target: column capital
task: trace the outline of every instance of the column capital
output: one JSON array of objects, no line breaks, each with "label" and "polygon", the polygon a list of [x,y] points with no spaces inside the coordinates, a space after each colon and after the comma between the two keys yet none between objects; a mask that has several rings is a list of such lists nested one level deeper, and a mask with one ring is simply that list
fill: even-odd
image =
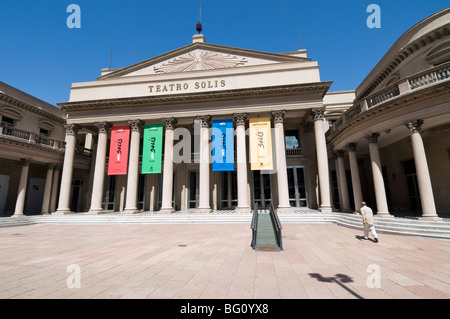
[{"label": "column capital", "polygon": [[345,153],[345,150],[337,150],[336,153],[337,157],[344,157]]},{"label": "column capital", "polygon": [[370,134],[365,136],[365,137],[368,141],[370,143],[377,143],[378,139],[378,137],[381,135],[378,133],[374,133]]},{"label": "column capital", "polygon": [[309,133],[314,132],[314,123],[312,122],[308,122],[304,123],[304,129],[305,133]]},{"label": "column capital", "polygon": [[274,120],[274,123],[282,123],[284,122],[285,110],[280,110],[276,111],[272,111],[272,116]]},{"label": "column capital", "polygon": [[314,120],[315,121],[319,120],[323,120],[325,117],[325,107],[320,107],[316,108],[311,108],[311,113],[313,114]]},{"label": "column capital", "polygon": [[243,125],[244,127],[247,119],[247,113],[235,113],[233,114],[236,124],[236,126]]},{"label": "column capital", "polygon": [[211,120],[211,117],[208,115],[199,115],[201,116],[197,116],[197,120],[201,121],[201,127],[206,128],[208,128]]},{"label": "column capital", "polygon": [[112,124],[108,122],[104,121],[102,122],[96,122],[95,124],[98,128],[98,133],[104,133],[108,134],[112,126]]},{"label": "column capital", "polygon": [[419,119],[418,120],[412,121],[405,124],[408,129],[409,129],[411,133],[420,133],[422,128],[423,120]]},{"label": "column capital", "polygon": [[66,135],[72,135],[76,136],[81,128],[81,126],[77,124],[65,124],[64,127],[66,131]]},{"label": "column capital", "polygon": [[141,132],[143,128],[144,124],[141,120],[137,119],[133,120],[129,120],[128,123],[130,124],[131,130],[132,131],[136,131]]},{"label": "column capital", "polygon": [[357,143],[348,143],[347,146],[347,151],[351,152],[355,152],[356,150]]},{"label": "column capital", "polygon": [[163,125],[165,130],[173,130],[175,125],[177,124],[177,119],[173,117],[168,117],[170,118],[164,118],[162,119]]},{"label": "column capital", "polygon": [[30,162],[31,162],[31,158],[21,158],[20,161],[22,166],[29,166]]}]

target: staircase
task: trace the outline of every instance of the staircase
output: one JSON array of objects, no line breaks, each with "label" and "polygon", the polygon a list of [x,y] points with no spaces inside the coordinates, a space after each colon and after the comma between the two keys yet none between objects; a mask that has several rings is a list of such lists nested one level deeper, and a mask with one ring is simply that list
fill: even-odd
[{"label": "staircase", "polygon": [[[236,213],[232,210],[228,211],[216,211],[206,214],[196,214],[194,210],[169,214],[162,214],[154,212],[144,212],[137,214],[110,213],[97,215],[89,215],[82,213],[77,213],[65,215],[42,215],[15,217],[0,217],[0,227],[7,227],[40,224],[162,224],[215,224],[252,223],[252,213]],[[426,220],[414,218],[386,217],[380,217],[374,216],[376,232],[383,233],[436,238],[450,240],[450,219],[444,218],[437,220]],[[278,213],[279,221],[284,224],[295,223],[316,223],[321,224],[334,223],[341,226],[362,230],[362,220],[360,214],[342,213],[338,212],[324,213],[308,208],[292,208],[292,213]],[[260,237],[266,231],[271,234],[267,229],[269,219],[265,218],[271,215],[265,210],[258,210],[257,216],[262,218]],[[259,231],[255,227],[256,235]]]}]

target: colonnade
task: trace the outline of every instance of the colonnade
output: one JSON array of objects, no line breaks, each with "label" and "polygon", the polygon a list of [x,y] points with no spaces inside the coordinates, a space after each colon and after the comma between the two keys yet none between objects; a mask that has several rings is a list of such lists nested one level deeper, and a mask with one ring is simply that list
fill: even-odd
[{"label": "colonnade", "polygon": [[[246,127],[248,117],[246,113],[236,113],[232,115],[235,123],[236,145],[237,195],[237,212],[247,212],[251,209],[248,190]],[[271,112],[274,125],[275,156],[277,164],[278,210],[290,210],[285,146],[284,127],[285,110]],[[197,212],[211,212],[210,193],[209,132],[211,121],[210,115],[203,115],[196,118],[201,124],[200,132],[199,191],[199,202]],[[96,123],[98,130],[98,143],[96,153],[94,174],[91,198],[91,205],[88,213],[93,214],[103,213],[102,200],[108,137],[112,124],[105,121]],[[125,213],[134,213],[138,211],[137,206],[138,171],[139,161],[139,142],[144,124],[141,120],[128,121],[131,127],[130,147],[127,180]],[[162,186],[162,205],[160,209],[160,213],[170,213],[175,211],[172,203],[173,193],[173,139],[174,135],[173,131],[177,122],[176,118],[170,117],[162,119],[165,134],[164,145],[164,154]],[[80,127],[76,124],[67,124],[66,129],[66,149],[61,184],[61,189],[58,208],[56,213],[70,213],[69,207],[71,183],[77,131]],[[326,147],[324,129],[317,126],[316,135],[320,134],[319,138],[321,142],[317,149],[320,154],[321,162],[327,165],[326,156]],[[331,208],[329,197],[329,188],[326,178],[323,183],[321,179],[321,188],[328,189],[328,198],[321,198],[326,201],[322,207]],[[324,175],[328,176],[328,166],[321,165],[320,178]]]},{"label": "colonnade", "polygon": [[[41,214],[48,214],[55,211],[56,207],[59,179],[60,170],[61,170],[59,165],[55,163],[49,163],[45,166],[47,167],[45,182],[43,197],[41,209]],[[15,208],[14,213],[11,217],[17,217],[24,216],[24,210],[25,206],[26,194],[28,183],[29,168],[32,160],[31,158],[23,158],[20,160],[21,164],[21,171],[20,176],[17,196]]]},{"label": "colonnade", "polygon": [[[423,120],[420,119],[404,124],[410,132],[412,147],[422,208],[422,218],[438,218],[436,210],[430,176],[422,137],[420,133],[422,128]],[[361,202],[363,201],[360,178],[355,150],[358,143],[352,142],[347,144],[346,149],[336,151],[338,184],[341,201],[341,209],[344,211],[350,211],[349,195],[347,189],[347,182],[345,174],[344,157],[345,150],[347,151],[350,164],[351,179],[352,183],[355,211],[359,211],[361,207]],[[378,216],[385,217],[392,216],[389,212],[385,186],[383,176],[378,144],[379,133],[372,133],[365,136],[368,143],[375,196]]]}]

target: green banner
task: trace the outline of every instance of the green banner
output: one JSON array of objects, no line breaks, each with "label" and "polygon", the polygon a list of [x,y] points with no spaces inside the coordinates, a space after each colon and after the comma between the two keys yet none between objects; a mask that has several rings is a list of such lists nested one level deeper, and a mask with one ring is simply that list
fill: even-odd
[{"label": "green banner", "polygon": [[144,126],[143,144],[142,167],[142,174],[150,174],[161,173],[162,152],[163,142],[163,124],[149,124]]}]

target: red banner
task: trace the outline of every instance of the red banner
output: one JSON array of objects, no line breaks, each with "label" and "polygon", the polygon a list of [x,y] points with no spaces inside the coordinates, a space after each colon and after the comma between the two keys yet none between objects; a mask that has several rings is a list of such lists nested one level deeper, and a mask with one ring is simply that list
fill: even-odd
[{"label": "red banner", "polygon": [[108,170],[108,175],[123,175],[127,174],[128,154],[129,150],[130,126],[115,126],[117,127],[112,127],[111,131],[110,148]]}]

